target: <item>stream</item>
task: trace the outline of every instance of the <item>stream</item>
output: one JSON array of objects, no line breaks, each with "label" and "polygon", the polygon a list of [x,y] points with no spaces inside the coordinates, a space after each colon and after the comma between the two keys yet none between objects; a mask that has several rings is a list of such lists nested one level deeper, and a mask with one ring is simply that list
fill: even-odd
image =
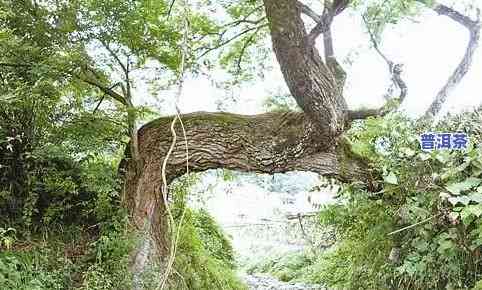
[{"label": "stream", "polygon": [[310,285],[299,283],[286,282],[282,282],[272,277],[260,275],[247,275],[243,277],[250,290],[327,290],[323,287],[318,285]]}]

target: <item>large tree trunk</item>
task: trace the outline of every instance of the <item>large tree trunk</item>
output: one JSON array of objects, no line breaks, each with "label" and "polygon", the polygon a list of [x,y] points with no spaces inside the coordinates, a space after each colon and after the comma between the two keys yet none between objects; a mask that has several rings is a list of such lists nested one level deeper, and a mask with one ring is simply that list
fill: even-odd
[{"label": "large tree trunk", "polygon": [[[330,26],[334,17],[344,10],[350,1],[338,0],[326,2],[323,15],[318,15],[305,5],[295,0],[263,0],[270,27],[273,47],[286,82],[292,95],[304,113],[271,113],[254,116],[246,116],[223,113],[195,113],[182,116],[188,140],[186,145],[178,123],[176,130],[178,137],[172,153],[167,161],[166,179],[168,183],[186,172],[185,155],[185,145],[189,148],[189,167],[191,171],[200,171],[217,168],[266,173],[276,173],[298,170],[310,171],[348,181],[353,180],[366,181],[370,188],[371,173],[368,165],[352,153],[341,137],[350,119],[380,114],[379,110],[363,112],[349,112],[342,94],[343,74],[334,56]],[[125,200],[131,214],[133,222],[141,235],[141,244],[134,256],[133,270],[137,278],[152,257],[165,257],[168,252],[169,229],[161,190],[162,185],[161,168],[173,140],[170,129],[172,118],[166,116],[146,125],[138,131],[138,157],[140,162],[128,161],[125,185]],[[313,44],[320,33],[324,35],[325,49],[325,63]],[[318,23],[308,34],[301,17],[302,11]],[[136,170],[135,163],[141,164],[141,168]]]},{"label": "large tree trunk", "polygon": [[342,88],[338,87],[335,76],[323,61],[314,45],[314,39],[309,38],[301,17],[301,7],[293,0],[264,0],[266,13],[270,26],[273,48],[285,80],[292,95],[305,113],[312,120],[317,132],[324,141],[323,145],[330,149],[336,146],[336,138],[344,131],[347,118],[347,105],[342,95]]},{"label": "large tree trunk", "polygon": [[[205,113],[201,112],[182,116],[187,136],[189,152],[189,167],[191,171],[201,171],[218,168],[265,173],[278,173],[296,170],[311,171],[327,176],[333,176],[343,180],[367,180],[369,176],[366,164],[355,156],[349,153],[349,148],[340,146],[332,150],[326,150],[326,143],[333,143],[332,139],[321,140],[319,135],[314,133],[312,122],[304,113],[270,113],[253,116],[248,116],[225,113]],[[135,162],[129,161],[125,185],[126,201],[134,222],[142,237],[142,244],[136,254],[134,261],[134,271],[138,273],[144,270],[149,257],[168,254],[167,218],[163,210],[161,167],[172,141],[170,127],[173,118],[165,117],[149,123],[140,129],[138,139],[139,152],[143,167],[138,176],[133,168]],[[168,182],[186,173],[185,154],[185,142],[179,125],[175,128],[178,136],[174,150],[167,162],[167,178]]]},{"label": "large tree trunk", "polygon": [[[189,152],[189,167],[192,172],[216,168],[222,168],[245,171],[268,173],[277,173],[295,170],[311,171],[327,176],[334,176],[342,180],[367,180],[369,175],[368,166],[362,161],[354,156],[343,143],[341,136],[346,126],[348,119],[347,105],[342,95],[342,90],[334,74],[323,61],[314,45],[313,33],[307,34],[301,16],[301,7],[295,0],[263,0],[270,25],[273,47],[286,82],[293,96],[304,113],[272,113],[253,116],[246,116],[223,113],[198,113],[181,116],[186,129]],[[134,264],[134,272],[139,273],[145,268],[149,256],[164,256],[169,250],[167,246],[167,223],[161,190],[162,186],[161,167],[173,139],[170,129],[172,118],[161,118],[141,128],[138,134],[138,151],[143,169],[136,176],[132,161],[128,167],[126,183],[126,200],[135,225],[143,235],[142,243],[135,255]],[[167,181],[169,182],[185,173],[185,144],[180,128],[176,128],[178,137],[174,150],[167,162]]]}]

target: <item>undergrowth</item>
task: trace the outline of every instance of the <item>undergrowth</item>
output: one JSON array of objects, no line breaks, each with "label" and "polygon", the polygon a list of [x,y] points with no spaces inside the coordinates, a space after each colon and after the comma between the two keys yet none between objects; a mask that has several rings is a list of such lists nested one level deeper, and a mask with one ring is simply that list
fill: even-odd
[{"label": "undergrowth", "polygon": [[32,235],[29,240],[16,240],[12,249],[0,252],[0,281],[1,289],[10,290],[35,290],[68,289],[98,290],[103,289],[131,289],[131,280],[127,266],[130,252],[134,243],[133,236],[127,228],[124,220],[120,215],[118,220],[114,219],[111,223],[104,225],[100,231],[85,228],[79,225],[71,226],[66,229],[58,229]]},{"label": "undergrowth", "polygon": [[175,220],[179,222],[182,211],[185,211],[184,222],[180,226],[180,236],[174,266],[174,272],[171,276],[170,283],[170,289],[202,290],[207,289],[230,290],[242,290],[247,289],[246,287],[237,276],[235,271],[236,267],[234,259],[234,252],[230,242],[220,227],[210,215],[204,209],[196,210],[188,208],[186,204],[187,194],[189,187],[189,177],[182,180],[173,186],[172,191],[174,198],[172,209]]},{"label": "undergrowth", "polygon": [[[358,182],[342,185],[337,203],[323,207],[318,222],[321,227],[329,226],[335,230],[337,242],[332,248],[317,256],[311,256],[306,253],[297,253],[281,258],[275,258],[252,267],[250,271],[270,273],[285,281],[300,281],[323,284],[332,289],[400,289],[441,290],[482,289],[482,262],[481,258],[482,240],[482,150],[481,146],[482,122],[480,110],[469,114],[453,116],[436,125],[421,122],[417,123],[397,114],[390,114],[383,118],[369,119],[354,125],[349,135],[352,150],[367,159],[373,168],[371,186],[375,191],[369,190],[364,183]],[[438,150],[426,152],[420,150],[419,135],[425,132],[465,132],[471,137],[467,150],[461,151]]]}]

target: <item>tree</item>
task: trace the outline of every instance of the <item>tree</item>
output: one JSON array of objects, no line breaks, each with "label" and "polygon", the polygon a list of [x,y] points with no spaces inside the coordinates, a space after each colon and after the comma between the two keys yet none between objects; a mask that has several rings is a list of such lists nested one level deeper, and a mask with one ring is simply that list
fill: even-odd
[{"label": "tree", "polygon": [[[165,255],[169,250],[165,239],[169,239],[168,222],[164,215],[165,205],[160,197],[162,184],[161,165],[166,159],[168,169],[166,178],[168,183],[186,172],[184,149],[186,145],[189,149],[189,167],[191,171],[200,171],[215,168],[221,168],[268,173],[284,172],[292,170],[303,170],[316,172],[322,175],[335,177],[343,181],[360,180],[369,188],[374,189],[371,183],[372,175],[377,173],[363,160],[351,152],[350,146],[342,136],[353,120],[382,115],[394,107],[392,103],[399,104],[402,98],[379,109],[359,111],[350,111],[343,96],[345,73],[335,57],[331,27],[334,19],[348,7],[350,1],[325,1],[323,12],[318,14],[307,5],[295,0],[264,0],[262,4],[269,27],[273,49],[288,87],[302,112],[269,113],[253,116],[247,116],[224,113],[195,113],[182,116],[187,137],[187,143],[179,137],[175,142],[172,153],[168,154],[173,139],[170,128],[172,124],[169,117],[161,118],[142,127],[139,131],[139,153],[144,165],[139,175],[135,174],[131,162],[127,164],[126,188],[129,207],[135,224],[143,235],[142,244],[135,258],[135,271],[142,271],[152,254]],[[468,56],[456,78],[458,80],[468,68],[478,39],[480,20],[473,21],[445,5],[423,3],[441,14],[448,16],[457,21],[469,24],[473,32]],[[395,84],[403,84],[395,78],[400,78],[401,70],[388,62]],[[301,14],[306,15],[315,22],[314,28],[307,33]],[[388,7],[402,7],[398,10],[406,9],[405,5],[416,5],[415,1],[394,1]],[[322,57],[315,46],[315,41],[319,36],[323,36],[324,52]],[[243,17],[239,23],[259,24]],[[182,129],[178,125],[172,127],[180,137]],[[255,0],[244,2],[256,6]],[[402,94],[406,92],[406,87],[400,87]],[[241,56],[245,49],[242,45]]]},{"label": "tree", "polygon": [[[83,81],[99,89],[104,95],[99,102],[99,106],[106,96],[119,103],[126,112],[131,157],[136,163],[139,169],[142,165],[139,158],[137,139],[137,122],[140,108],[136,108],[133,101],[133,93],[134,81],[132,74],[136,71],[143,69],[147,60],[156,59],[161,69],[175,69],[179,57],[174,47],[180,37],[171,23],[163,21],[168,11],[168,7],[164,1],[144,1],[130,2],[111,0],[113,1],[73,1],[70,8],[80,14],[75,20],[76,32],[80,34],[78,41],[85,46],[93,44],[107,52],[106,59],[85,64],[81,68],[78,73],[78,77]],[[105,77],[109,74],[113,74],[114,76]],[[102,68],[106,66],[110,69]]]}]

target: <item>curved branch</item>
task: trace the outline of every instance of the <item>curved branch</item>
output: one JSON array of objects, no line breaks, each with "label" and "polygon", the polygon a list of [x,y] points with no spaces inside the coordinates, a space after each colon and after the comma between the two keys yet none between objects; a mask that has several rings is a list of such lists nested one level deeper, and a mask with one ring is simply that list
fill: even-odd
[{"label": "curved branch", "polygon": [[301,11],[301,13],[302,13],[310,17],[315,23],[319,23],[323,21],[323,17],[314,11],[307,5],[299,1],[296,1],[296,4]]},{"label": "curved branch", "polygon": [[[425,113],[425,117],[432,117],[439,113],[448,96],[462,80],[472,66],[473,58],[475,52],[479,45],[481,25],[480,16],[480,11],[478,11],[478,15],[476,20],[473,20],[450,7],[440,4],[434,5],[436,6],[431,7],[437,14],[449,17],[449,18],[465,27],[469,33],[469,41],[462,59],[443,87],[441,88],[436,97]],[[418,1],[426,4],[425,1],[419,0]]]},{"label": "curved branch", "polygon": [[120,94],[116,92],[112,89],[100,83],[99,81],[92,79],[80,76],[75,76],[80,80],[97,88],[105,94],[111,97],[119,102],[123,105],[126,106],[128,105],[126,99]]},{"label": "curved branch", "polygon": [[[405,99],[408,93],[408,87],[405,81],[402,79],[403,65],[396,63],[388,58],[382,51],[379,46],[378,40],[373,32],[370,28],[366,15],[362,15],[362,19],[368,32],[369,37],[374,49],[386,63],[388,67],[388,71],[392,79],[393,85],[400,90],[400,94],[397,99],[398,99],[398,105],[401,105]],[[390,96],[390,88],[387,94],[388,98],[386,99],[388,100]],[[383,109],[378,110],[380,114],[383,114]]]},{"label": "curved branch", "polygon": [[[189,146],[190,158],[190,172],[196,172],[219,168],[272,174],[296,170],[311,171],[326,176],[331,176],[343,181],[369,180],[368,166],[365,161],[348,152],[344,145],[340,145],[328,151],[323,144],[331,140],[320,140],[318,135],[313,133],[311,121],[305,114],[300,112],[268,113],[257,115],[242,115],[227,113],[196,112],[182,116],[187,139],[178,139],[168,162],[166,176],[168,183],[186,173],[185,158],[185,146]],[[160,172],[163,159],[172,142],[170,131],[172,117],[164,117],[144,125],[138,132],[139,153],[144,165],[142,176],[132,175],[135,180],[127,181],[128,186],[143,187],[146,190],[130,189],[132,203],[145,202],[144,198],[136,199],[136,195],[145,195],[157,193],[161,186]],[[176,124],[176,132],[181,133],[181,127]]]},{"label": "curved branch", "polygon": [[[185,158],[185,147],[188,146],[190,154],[189,169],[192,172],[218,168],[273,174],[297,170],[311,171],[326,176],[332,176],[344,181],[362,180],[370,184],[371,178],[367,163],[350,152],[348,147],[342,143],[333,149],[327,150],[323,143],[331,143],[329,139],[319,139],[319,135],[313,133],[311,120],[305,114],[296,112],[272,113],[250,116],[225,113],[212,113],[198,112],[182,116],[187,139],[178,139],[166,164],[166,179],[168,183],[186,173]],[[123,161],[126,170],[119,169],[126,172],[124,185],[125,191],[125,202],[133,218],[134,225],[143,233],[147,233],[142,244],[146,246],[141,252],[147,256],[157,253],[163,256],[167,251],[167,220],[164,214],[165,205],[160,197],[162,184],[161,169],[165,154],[170,148],[173,138],[170,133],[171,117],[164,117],[147,124],[138,131],[139,154],[143,165],[143,170],[137,174],[134,160]],[[178,123],[175,129],[180,135],[182,129]]]}]

